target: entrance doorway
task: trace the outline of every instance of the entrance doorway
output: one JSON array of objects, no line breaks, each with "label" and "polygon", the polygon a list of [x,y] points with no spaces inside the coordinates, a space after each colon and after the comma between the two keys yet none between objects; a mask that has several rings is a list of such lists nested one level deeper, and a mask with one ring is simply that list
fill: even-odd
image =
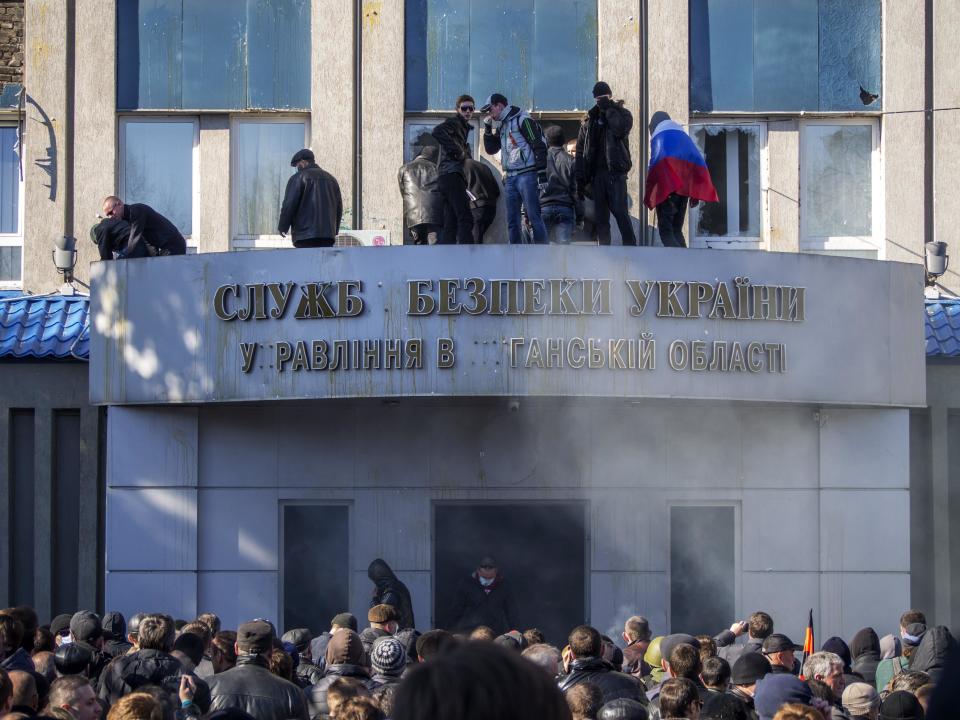
[{"label": "entrance doorway", "polygon": [[459,583],[474,572],[481,558],[488,555],[494,558],[505,581],[512,588],[517,617],[514,622],[519,630],[536,627],[542,630],[549,642],[562,647],[570,630],[586,621],[587,563],[587,503],[548,503],[532,501],[528,503],[438,503],[434,505],[433,539],[434,555],[434,627],[453,628],[458,619],[451,616],[451,606]]}]

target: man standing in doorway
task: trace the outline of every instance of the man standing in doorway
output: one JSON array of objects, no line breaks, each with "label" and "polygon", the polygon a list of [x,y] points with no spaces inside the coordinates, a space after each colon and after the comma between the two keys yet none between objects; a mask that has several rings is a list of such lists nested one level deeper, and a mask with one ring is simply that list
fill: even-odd
[{"label": "man standing in doorway", "polygon": [[473,218],[468,200],[464,163],[472,155],[467,138],[471,129],[470,121],[476,108],[474,99],[468,95],[461,95],[456,101],[456,113],[434,128],[432,135],[440,146],[438,188],[444,199],[444,223],[439,242],[443,244],[471,244],[473,240]]},{"label": "man standing in doorway", "polygon": [[294,248],[333,247],[340,226],[343,210],[340,188],[335,178],[316,164],[314,153],[308,149],[302,149],[291,158],[291,165],[298,170],[288,181],[278,223],[281,236],[291,233]]},{"label": "man standing in doorway", "polygon": [[466,633],[482,625],[490,628],[498,635],[506,632],[515,626],[516,614],[512,591],[498,571],[496,563],[490,556],[482,558],[475,572],[469,577],[462,580],[457,589],[451,610],[451,616],[454,620],[453,628]]},{"label": "man standing in doorway", "polygon": [[636,245],[636,238],[628,209],[628,199],[626,177],[632,166],[632,162],[628,139],[633,125],[632,113],[624,107],[624,100],[613,101],[611,87],[605,82],[601,81],[594,84],[593,93],[596,103],[582,122],[577,141],[576,154],[577,182],[582,193],[589,184],[595,207],[595,227],[600,245],[609,245],[611,241],[610,228],[610,214],[614,216],[620,230],[623,245]]},{"label": "man standing in doorway", "polygon": [[500,151],[501,166],[506,178],[504,184],[509,242],[516,245],[522,242],[521,204],[531,226],[535,243],[545,245],[548,241],[546,228],[541,216],[539,196],[540,190],[546,183],[547,151],[541,126],[526,113],[516,106],[509,105],[506,96],[494,92],[480,110],[485,113],[483,138],[485,151],[492,155]]}]

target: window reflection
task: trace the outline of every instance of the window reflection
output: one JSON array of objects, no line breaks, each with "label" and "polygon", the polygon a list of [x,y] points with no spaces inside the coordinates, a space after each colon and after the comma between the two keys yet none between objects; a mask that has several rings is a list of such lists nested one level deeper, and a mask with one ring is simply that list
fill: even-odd
[{"label": "window reflection", "polygon": [[236,235],[250,236],[278,235],[277,226],[280,208],[287,181],[295,169],[290,166],[290,159],[305,144],[305,122],[240,121],[235,128],[236,137],[233,158],[234,176],[232,185],[235,193],[236,211]]},{"label": "window reflection", "polygon": [[868,237],[873,235],[872,210],[872,125],[809,125],[804,130],[804,154],[802,158],[804,194],[805,202],[802,207],[807,237]]}]

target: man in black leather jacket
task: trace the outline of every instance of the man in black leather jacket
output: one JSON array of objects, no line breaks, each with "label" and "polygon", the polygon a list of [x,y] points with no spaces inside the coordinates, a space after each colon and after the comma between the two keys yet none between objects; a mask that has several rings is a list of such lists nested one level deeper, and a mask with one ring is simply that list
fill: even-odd
[{"label": "man in black leather jacket", "polygon": [[646,705],[647,701],[642,684],[632,676],[616,671],[611,664],[603,660],[601,656],[602,644],[600,632],[589,626],[583,625],[574,629],[569,636],[568,641],[573,658],[567,675],[560,678],[558,685],[562,692],[582,682],[591,682],[599,688],[603,696],[603,704],[622,698],[634,700]]},{"label": "man in black leather jacket", "polygon": [[444,223],[439,242],[443,244],[473,244],[473,218],[468,201],[467,188],[464,171],[464,161],[472,155],[468,142],[468,136],[471,129],[470,121],[476,108],[474,99],[468,95],[462,95],[457,99],[456,113],[434,128],[432,134],[438,143],[440,150],[438,187],[444,198]]},{"label": "man in black leather jacket", "polygon": [[237,633],[237,665],[233,668],[210,678],[211,710],[239,709],[260,720],[306,720],[308,716],[304,694],[296,685],[271,673],[266,657],[271,651],[273,643],[273,627],[262,619],[240,624]]},{"label": "man in black leather jacket", "polygon": [[302,149],[293,156],[290,164],[298,170],[288,181],[280,214],[278,226],[279,233],[284,237],[290,232],[294,246],[298,248],[323,247],[333,247],[339,229],[343,213],[342,196],[336,179],[317,165],[312,150]]},{"label": "man in black leather jacket", "polygon": [[[438,187],[439,178],[437,161],[439,149],[436,144],[427,144],[419,142],[420,152],[412,161],[403,165],[398,172],[398,182],[403,203],[405,224],[415,245],[436,244],[443,222],[444,214],[443,196]],[[433,137],[426,135],[432,143]]]}]

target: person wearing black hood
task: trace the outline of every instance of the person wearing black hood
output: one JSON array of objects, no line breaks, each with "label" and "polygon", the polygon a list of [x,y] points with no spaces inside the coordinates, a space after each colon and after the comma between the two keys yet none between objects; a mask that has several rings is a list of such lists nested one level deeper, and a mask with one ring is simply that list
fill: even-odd
[{"label": "person wearing black hood", "polygon": [[368,568],[368,577],[375,585],[370,603],[370,608],[383,604],[390,605],[395,609],[398,629],[407,629],[416,627],[410,592],[404,583],[399,580],[387,563],[383,559],[378,558],[371,562]]},{"label": "person wearing black hood", "polygon": [[601,657],[602,649],[602,637],[596,629],[585,624],[574,629],[568,637],[568,643],[573,657],[568,674],[560,678],[558,682],[560,690],[565,692],[569,689],[583,682],[591,682],[601,691],[603,704],[622,698],[630,699],[648,705],[643,686],[635,677],[618,671]]},{"label": "person wearing black hood", "polygon": [[372,680],[368,670],[364,665],[364,652],[363,645],[357,633],[351,630],[340,630],[332,636],[326,650],[324,678],[306,691],[310,718],[316,720],[327,717],[329,713],[327,695],[332,683],[340,677],[357,679],[369,692],[377,687],[378,683]]},{"label": "person wearing black hood", "polygon": [[935,684],[939,682],[943,673],[948,658],[957,643],[946,626],[934,626],[925,633],[910,662],[910,671],[926,672],[930,677],[930,681]]},{"label": "person wearing black hood", "polygon": [[848,646],[844,640],[836,635],[824,641],[821,650],[825,652],[831,652],[840,657],[843,663],[843,670],[844,686],[857,682],[863,682],[863,677],[858,674],[853,674],[852,669],[852,661],[851,652]]},{"label": "person wearing black hood", "polygon": [[439,172],[438,188],[444,197],[444,223],[439,242],[443,244],[473,244],[473,218],[469,205],[464,167],[464,161],[472,156],[467,138],[472,128],[470,122],[476,109],[475,99],[468,95],[461,95],[455,103],[456,113],[433,129],[432,134],[440,148],[438,174]]},{"label": "person wearing black hood", "polygon": [[103,652],[110,657],[116,657],[125,654],[131,650],[133,646],[126,638],[126,624],[124,616],[120,613],[114,611],[106,614],[103,618],[102,622]]},{"label": "person wearing black hood", "polygon": [[283,238],[290,232],[294,248],[333,247],[338,233],[343,213],[342,195],[336,179],[316,164],[314,153],[308,149],[302,149],[292,156],[290,164],[298,170],[288,180],[278,222],[278,231]]},{"label": "person wearing black hood", "polygon": [[636,245],[637,243],[628,207],[627,175],[632,167],[628,138],[633,126],[633,117],[629,110],[625,108],[623,100],[613,101],[612,89],[605,81],[595,83],[592,94],[596,102],[582,122],[577,140],[575,162],[577,188],[582,194],[589,184],[595,205],[596,227],[600,245],[610,245],[610,214],[614,216],[620,230],[623,245]]},{"label": "person wearing black hood", "polygon": [[105,218],[91,228],[90,233],[91,240],[97,245],[99,254],[100,260],[129,259],[151,256],[147,244],[142,241],[142,236],[136,235],[132,232],[130,223],[118,217],[116,218]]},{"label": "person wearing black hood", "polygon": [[880,662],[880,643],[878,635],[873,628],[868,627],[860,630],[854,635],[849,647],[852,660],[852,671],[860,675],[866,683],[875,686],[876,682],[876,669]]}]

